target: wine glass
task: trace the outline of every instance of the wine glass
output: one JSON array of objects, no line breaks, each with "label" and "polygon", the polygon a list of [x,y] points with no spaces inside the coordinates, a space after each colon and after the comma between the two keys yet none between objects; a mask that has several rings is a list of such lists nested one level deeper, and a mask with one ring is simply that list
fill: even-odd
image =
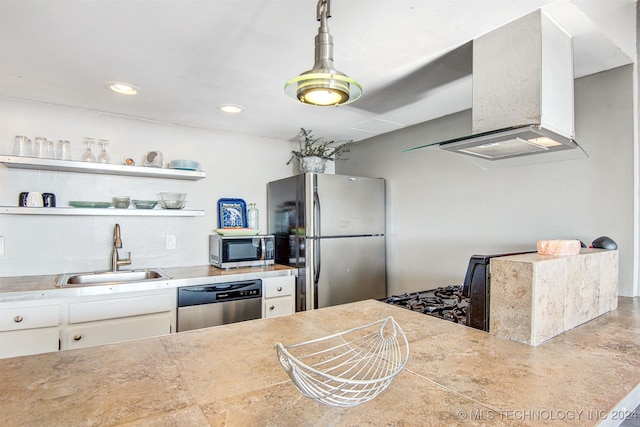
[{"label": "wine glass", "polygon": [[110,163],[111,159],[109,155],[106,151],[106,145],[108,145],[109,141],[110,140],[104,139],[99,139],[98,142],[99,143],[101,147],[101,151],[97,158],[97,162],[100,163]]},{"label": "wine glass", "polygon": [[85,162],[96,162],[96,158],[91,148],[91,145],[95,142],[94,138],[88,138],[84,137],[84,142],[87,146],[86,150],[84,151],[82,155],[81,160]]}]

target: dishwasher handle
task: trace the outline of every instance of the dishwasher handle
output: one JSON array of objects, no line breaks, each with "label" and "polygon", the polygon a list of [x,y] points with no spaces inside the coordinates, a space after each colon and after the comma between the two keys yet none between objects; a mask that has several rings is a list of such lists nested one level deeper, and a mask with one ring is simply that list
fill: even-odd
[{"label": "dishwasher handle", "polygon": [[185,287],[178,288],[178,307],[182,307],[205,304],[218,303],[228,301],[256,298],[262,298],[262,283],[260,279],[248,281],[205,285]]}]

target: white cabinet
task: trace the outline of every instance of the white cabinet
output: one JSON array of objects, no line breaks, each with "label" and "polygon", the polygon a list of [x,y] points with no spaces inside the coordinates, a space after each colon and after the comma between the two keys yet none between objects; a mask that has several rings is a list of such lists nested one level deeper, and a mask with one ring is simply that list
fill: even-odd
[{"label": "white cabinet", "polygon": [[61,350],[81,348],[137,339],[146,338],[169,334],[171,331],[171,312],[162,312],[159,313],[127,317],[108,320],[95,321],[69,325],[63,328],[61,334]]},{"label": "white cabinet", "polygon": [[263,302],[262,317],[267,318],[291,314],[295,312],[295,276],[281,276],[283,277],[262,278],[263,290]]},{"label": "white cabinet", "polygon": [[175,290],[150,291],[148,294],[107,296],[102,296],[97,299],[91,301],[86,298],[69,303],[69,324],[126,317],[161,312],[166,312],[171,311],[175,307],[173,295],[175,294]]},{"label": "white cabinet", "polygon": [[152,291],[130,295],[114,295],[89,298],[85,297],[71,301],[68,306],[68,324],[61,327],[61,341],[60,346],[62,350],[86,347],[168,334],[174,329],[175,317],[176,293],[174,288],[160,291]]},{"label": "white cabinet", "polygon": [[16,303],[3,303],[0,307],[0,358],[11,357],[57,351],[59,347],[59,333],[60,305],[49,301],[48,303],[36,303],[32,302]]},{"label": "white cabinet", "polygon": [[176,293],[174,288],[160,290],[132,292],[117,294],[87,296],[79,296],[43,301],[6,302],[0,304],[0,358],[42,353],[97,345],[169,334],[175,327],[175,315]]}]

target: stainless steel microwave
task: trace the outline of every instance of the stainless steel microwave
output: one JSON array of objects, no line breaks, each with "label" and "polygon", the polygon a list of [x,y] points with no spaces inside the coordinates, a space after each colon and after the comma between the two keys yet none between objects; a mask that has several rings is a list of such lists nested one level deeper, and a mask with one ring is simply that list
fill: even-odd
[{"label": "stainless steel microwave", "polygon": [[249,267],[270,265],[274,264],[275,254],[275,238],[271,235],[247,236],[224,236],[217,234],[210,236],[210,264],[216,267],[221,268]]}]

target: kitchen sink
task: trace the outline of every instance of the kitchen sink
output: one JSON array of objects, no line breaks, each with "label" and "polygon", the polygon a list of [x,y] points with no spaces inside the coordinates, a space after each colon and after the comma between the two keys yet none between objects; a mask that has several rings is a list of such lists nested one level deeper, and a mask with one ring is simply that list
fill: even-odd
[{"label": "kitchen sink", "polygon": [[126,270],[114,272],[110,271],[91,272],[83,273],[70,273],[61,275],[56,284],[56,287],[75,286],[107,285],[112,284],[138,282],[161,280],[170,278],[165,272],[159,269],[141,269],[137,270]]}]

